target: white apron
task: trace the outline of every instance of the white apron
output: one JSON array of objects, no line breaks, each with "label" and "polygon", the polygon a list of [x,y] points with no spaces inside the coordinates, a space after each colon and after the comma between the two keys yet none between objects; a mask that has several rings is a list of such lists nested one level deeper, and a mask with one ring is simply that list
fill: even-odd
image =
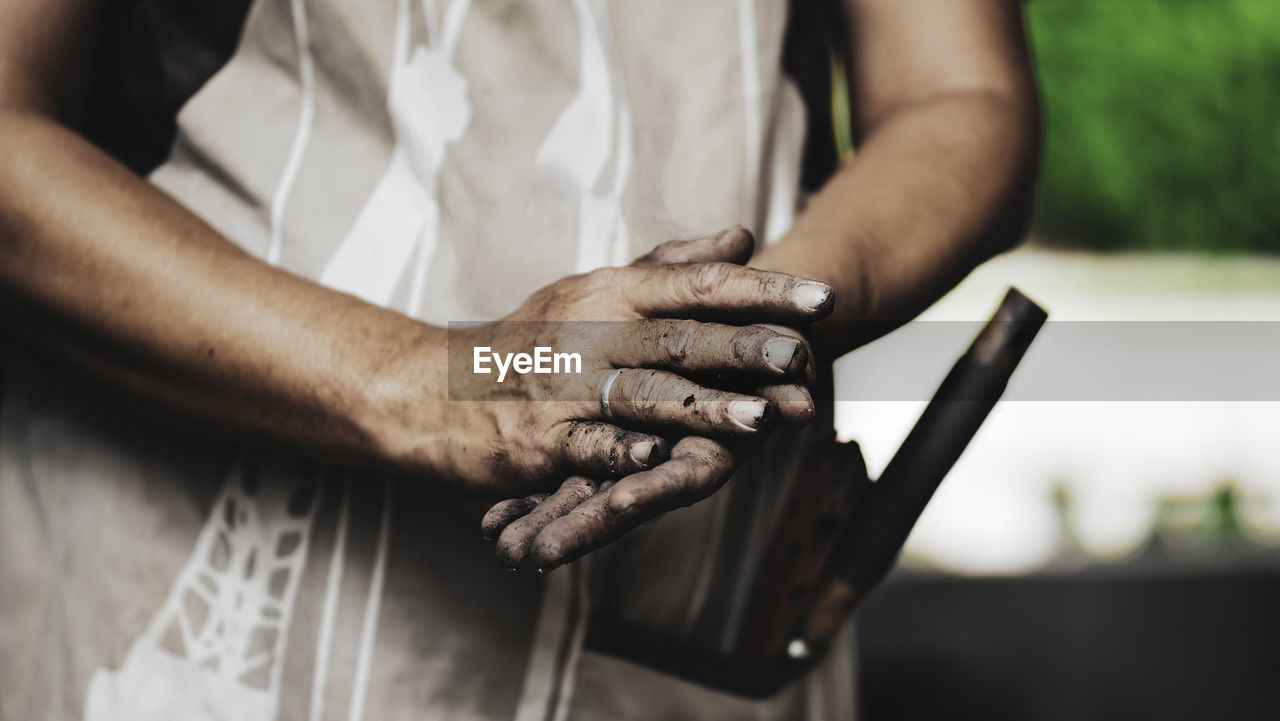
[{"label": "white apron", "polygon": [[[477,529],[484,508],[420,478],[394,480],[192,440],[85,398],[63,379],[14,350],[6,371],[0,456],[0,721],[74,718],[88,721],[475,720],[852,718],[852,670],[848,649],[837,648],[824,668],[765,703],[735,699],[581,648],[589,610],[607,602],[622,616],[677,634],[726,609],[707,606],[728,493],[662,518],[605,552],[541,578],[504,572]],[[434,323],[494,319],[512,310],[532,291],[571,273],[622,263],[670,238],[690,238],[740,222],[773,240],[791,224],[803,130],[803,104],[779,69],[786,3],[763,0],[255,0],[235,56],[183,109],[171,158],[151,179],[245,249],[301,275]],[[752,523],[764,529],[784,478],[762,482]],[[787,442],[777,442],[771,466],[786,469]]]}]

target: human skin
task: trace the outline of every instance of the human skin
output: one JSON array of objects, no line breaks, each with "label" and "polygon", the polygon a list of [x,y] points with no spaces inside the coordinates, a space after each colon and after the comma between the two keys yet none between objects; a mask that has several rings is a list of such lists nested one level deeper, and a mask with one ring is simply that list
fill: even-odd
[{"label": "human skin", "polygon": [[[431,434],[430,417],[445,418],[448,406],[431,406],[447,395],[443,373],[408,373],[443,367],[441,331],[273,268],[240,250],[163,193],[129,173],[74,133],[86,59],[76,49],[91,47],[92,18],[81,0],[0,4],[0,290],[7,325],[20,341],[123,395],[185,420],[200,433],[223,435],[346,462],[384,467],[453,481],[469,491],[512,492],[512,484],[552,491],[576,471],[567,460],[532,464],[541,478],[490,475],[510,468],[486,465],[485,454],[448,451],[492,445],[494,422],[476,421],[473,442],[458,437],[455,426]],[[951,287],[980,262],[1015,243],[1025,228],[1038,142],[1038,110],[1017,0],[848,0],[847,7],[858,152],[815,197],[787,237],[760,253],[753,265],[822,281],[835,289],[831,320],[811,326],[815,355],[827,360],[868,340],[842,321],[904,322]],[[695,501],[721,487],[744,457],[738,445],[691,434],[676,442],[666,463],[631,474],[520,543],[540,567],[552,567],[599,545],[664,510]],[[415,407],[426,429],[406,422],[405,409]],[[741,324],[763,319],[744,311]]]},{"label": "human skin", "polygon": [[[612,364],[593,367],[586,381],[599,384],[617,363],[647,369],[619,377],[612,394],[617,424],[604,417],[599,403],[580,399],[561,402],[490,403],[449,400],[446,331],[289,273],[245,252],[154,186],[122,167],[74,132],[86,66],[77,49],[92,46],[93,4],[78,0],[0,4],[0,300],[5,324],[19,343],[92,381],[91,392],[112,391],[130,405],[185,422],[190,430],[453,484],[463,491],[491,498],[553,489],[571,474],[620,475],[660,465],[669,446],[655,431],[740,436],[767,432],[768,419],[801,420],[812,413],[811,399],[800,389],[811,357],[804,340],[789,331],[760,327],[745,329],[699,321],[806,323],[830,312],[831,289],[817,282],[741,266],[752,241],[743,230],[732,229],[692,245],[718,249],[715,263],[688,262],[683,242],[664,246],[632,265],[568,277],[539,290],[504,321],[613,321],[650,331],[597,338],[590,355]],[[676,374],[689,369],[763,381],[758,395],[693,385]],[[494,347],[528,324],[495,323],[455,335]],[[547,396],[531,383],[511,382],[496,396],[477,390],[471,398],[533,401]],[[514,340],[554,346],[556,340],[537,333]],[[662,402],[675,391],[697,399],[690,404]],[[737,354],[708,352],[732,337]],[[789,353],[769,353],[781,343]]]},{"label": "human skin", "polygon": [[[1026,234],[1040,145],[1040,107],[1022,19],[1021,0],[844,0],[846,29],[851,50],[850,86],[857,151],[811,200],[788,233],[753,259],[751,265],[824,281],[836,291],[833,313],[807,330],[821,365],[916,316],[985,260],[1015,245]],[[746,457],[741,445],[692,436],[675,443],[670,463],[623,479],[593,496],[593,500],[537,528],[533,540],[521,537],[529,528],[517,528],[503,543],[525,550],[536,568],[551,569],[610,541],[661,512],[702,499],[722,486]]]},{"label": "human skin", "polygon": [[850,331],[849,321],[875,323],[874,333],[881,333],[916,316],[985,260],[1018,244],[1029,224],[1040,143],[1040,107],[1019,0],[845,0],[856,152],[812,199],[786,236],[752,260],[754,266],[821,280],[833,287],[837,300],[833,313],[812,332],[821,357],[834,358],[873,338]]}]

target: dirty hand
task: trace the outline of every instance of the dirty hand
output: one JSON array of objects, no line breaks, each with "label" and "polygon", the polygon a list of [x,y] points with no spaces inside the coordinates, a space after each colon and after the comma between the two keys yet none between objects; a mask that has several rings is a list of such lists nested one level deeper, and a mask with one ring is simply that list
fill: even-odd
[{"label": "dirty hand", "polygon": [[569,477],[553,494],[542,493],[495,503],[481,521],[483,536],[498,539],[496,551],[499,561],[509,568],[518,568],[527,561],[543,572],[572,561],[615,540],[645,522],[668,511],[700,501],[723,486],[754,448],[741,440],[716,441],[690,435],[676,442],[667,461],[653,468],[616,480],[597,481],[581,476]]},{"label": "dirty hand", "polygon": [[[615,475],[580,474],[570,477],[553,494],[540,493],[497,503],[482,520],[482,532],[486,538],[498,538],[497,556],[506,566],[516,568],[528,560],[541,570],[549,570],[610,542],[644,522],[667,511],[705,498],[723,485],[763,439],[759,437],[725,436],[715,440],[691,434],[676,442],[667,460],[614,482]],[[777,404],[793,424],[808,422],[814,408],[807,390],[792,379],[777,380],[757,379],[750,392]],[[661,246],[639,263],[689,262],[724,256],[721,250],[703,240]],[[791,328],[770,325],[770,329],[801,341],[804,337]],[[813,379],[813,358],[807,358],[804,379]],[[750,248],[745,255],[732,259],[744,263]]]},{"label": "dirty hand", "polygon": [[[800,325],[823,318],[831,308],[830,287],[794,276],[761,271],[739,265],[751,254],[752,238],[744,229],[732,229],[706,239],[668,243],[626,268],[607,268],[563,279],[534,293],[520,308],[497,322],[448,330],[448,396],[442,433],[425,433],[413,426],[413,408],[402,408],[403,440],[393,452],[402,467],[427,469],[471,493],[499,497],[553,490],[565,477],[617,478],[655,467],[667,459],[672,448],[665,436],[755,437],[774,423],[804,423],[814,412],[804,383],[813,370],[806,340],[783,326],[732,325],[759,321]],[[543,373],[517,372],[510,353],[532,354],[538,348],[580,355],[579,372]],[[408,362],[428,366],[428,362],[407,354]],[[413,367],[396,373],[397,377],[413,377]],[[488,374],[477,372],[482,354]],[[499,367],[508,369],[499,383]]]}]

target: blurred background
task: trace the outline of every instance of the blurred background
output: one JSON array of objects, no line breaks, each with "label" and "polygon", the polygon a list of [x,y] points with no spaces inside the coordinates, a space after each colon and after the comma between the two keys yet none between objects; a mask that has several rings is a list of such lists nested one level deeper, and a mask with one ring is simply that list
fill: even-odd
[{"label": "blurred background", "polygon": [[[1245,402],[1183,401],[1012,401],[999,405],[920,520],[896,576],[859,612],[860,688],[865,720],[981,717],[985,719],[1280,719],[1280,403],[1265,399]],[[983,320],[1008,286],[1016,284],[1060,321],[1280,321],[1280,0],[1030,0],[1026,7],[1046,110],[1046,149],[1035,226],[1030,244],[983,267],[923,317],[932,320]],[[921,401],[842,401],[837,408],[837,430],[861,443],[873,476],[879,474],[925,404]],[[838,367],[838,383],[855,383],[861,375],[856,354]],[[936,380],[941,381],[961,346],[936,358]],[[1032,349],[1022,370],[1047,361]]]}]

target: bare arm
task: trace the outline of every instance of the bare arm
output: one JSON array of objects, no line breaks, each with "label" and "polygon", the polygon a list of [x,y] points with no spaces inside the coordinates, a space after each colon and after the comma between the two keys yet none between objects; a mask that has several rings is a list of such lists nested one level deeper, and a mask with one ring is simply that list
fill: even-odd
[{"label": "bare arm", "polygon": [[754,264],[821,280],[835,287],[837,303],[830,322],[815,327],[815,341],[829,357],[845,352],[872,338],[853,334],[839,321],[870,321],[892,324],[908,321],[966,276],[976,265],[1017,243],[1026,229],[1039,147],[1039,105],[1022,23],[1020,0],[844,0],[851,52],[851,85],[858,149],[812,200],[785,239],[763,251]]},{"label": "bare arm", "polygon": [[[814,325],[812,337],[821,356],[830,359],[866,342],[893,323],[905,322],[943,294],[980,262],[1014,244],[1022,235],[1027,217],[1039,137],[1037,100],[1024,40],[1018,0],[846,0],[853,57],[853,86],[859,149],[816,196],[785,238],[752,261],[757,266],[820,280],[836,289],[832,319]],[[485,533],[499,536],[499,555],[512,566],[527,553],[540,568],[552,568],[606,543],[658,513],[697,501],[723,484],[745,457],[737,447],[691,436],[674,446],[670,463],[624,479],[575,506],[581,491],[570,481],[558,496],[543,501],[551,511],[543,513],[533,499],[514,500],[495,508],[486,520]],[[687,487],[689,492],[652,497],[653,489]],[[511,518],[535,508],[529,519],[513,524]],[[875,327],[853,327],[848,321],[876,321]]]},{"label": "bare arm", "polygon": [[0,284],[6,325],[18,340],[91,375],[109,386],[221,431],[366,460],[374,454],[372,390],[365,385],[389,358],[430,329],[405,317],[325,289],[263,263],[239,249],[161,191],[123,168],[73,131],[92,35],[92,4],[86,0],[8,1],[0,6]]},{"label": "bare arm", "polygon": [[[604,336],[584,352],[593,362],[586,392],[565,394],[563,402],[481,403],[449,401],[446,331],[272,267],[234,245],[166,194],[116,163],[73,131],[93,22],[90,0],[0,0],[0,314],[16,340],[94,381],[85,388],[106,389],[185,421],[191,428],[318,456],[446,479],[474,492],[526,492],[556,485],[567,475],[619,476],[660,465],[666,458],[666,443],[655,431],[741,436],[764,431],[774,406],[799,406],[798,417],[812,411],[807,393],[796,403],[697,386],[676,375],[695,362],[700,371],[761,376],[777,384],[797,381],[809,356],[802,343],[767,327],[743,330],[687,320],[709,310],[732,319],[802,322],[819,319],[829,310],[829,287],[727,263],[640,264],[563,279],[536,292],[509,320],[635,320],[641,331]],[[555,344],[544,329],[512,331],[519,323],[484,326],[471,332],[481,346],[528,340],[520,349]],[[532,383],[479,388],[468,397],[525,400],[554,397]],[[649,369],[620,375],[613,387],[615,426],[604,423],[597,390],[615,368]],[[707,240],[738,260],[751,239],[740,231]],[[793,354],[784,360],[767,349],[779,339]],[[658,403],[665,398],[688,396],[689,403]],[[681,244],[657,253],[679,257]],[[735,338],[737,355],[722,350]]]}]

